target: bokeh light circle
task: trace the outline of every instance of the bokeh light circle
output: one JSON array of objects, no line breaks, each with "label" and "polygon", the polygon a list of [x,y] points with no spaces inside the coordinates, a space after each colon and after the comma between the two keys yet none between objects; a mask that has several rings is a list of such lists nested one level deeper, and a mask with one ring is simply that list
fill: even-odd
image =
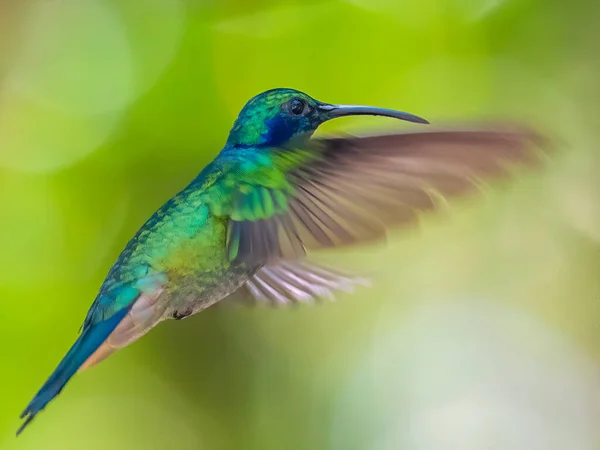
[{"label": "bokeh light circle", "polygon": [[368,354],[360,363],[343,391],[337,409],[332,449],[353,448],[423,450],[444,450],[450,448],[469,450],[491,449],[536,450],[572,448],[594,450],[600,435],[595,424],[600,405],[598,371],[596,366],[557,330],[520,311],[489,302],[458,301],[424,306],[416,311],[401,324],[393,322],[394,314],[383,314]]},{"label": "bokeh light circle", "polygon": [[[128,14],[127,4],[119,6],[103,0],[62,0],[28,2],[23,29],[23,39],[3,83],[0,93],[0,166],[25,172],[51,172],[72,164],[92,153],[109,138],[132,103],[155,83],[174,56],[182,34],[183,18],[180,1],[176,0],[166,2],[154,1],[147,3],[145,20],[140,20],[139,15]],[[161,19],[160,26],[150,29],[152,17]]]}]

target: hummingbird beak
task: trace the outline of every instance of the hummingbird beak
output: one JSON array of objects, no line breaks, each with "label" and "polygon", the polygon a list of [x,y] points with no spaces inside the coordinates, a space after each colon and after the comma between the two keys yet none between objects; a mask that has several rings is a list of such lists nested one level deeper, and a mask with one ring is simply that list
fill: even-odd
[{"label": "hummingbird beak", "polygon": [[416,123],[429,124],[428,121],[418,116],[405,112],[383,108],[354,105],[341,105],[319,104],[318,109],[326,113],[329,119],[346,116],[360,115],[383,116]]}]

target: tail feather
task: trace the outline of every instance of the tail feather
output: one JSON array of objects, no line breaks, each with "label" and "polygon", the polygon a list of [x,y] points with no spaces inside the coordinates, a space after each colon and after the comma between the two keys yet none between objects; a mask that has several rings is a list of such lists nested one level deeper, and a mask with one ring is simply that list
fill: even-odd
[{"label": "tail feather", "polygon": [[19,417],[25,420],[17,431],[17,436],[21,433],[30,422],[34,419],[36,415],[46,407],[48,403],[60,393],[66,384],[77,371],[96,350],[108,337],[129,311],[127,307],[106,320],[92,325],[85,329],[48,379]]}]

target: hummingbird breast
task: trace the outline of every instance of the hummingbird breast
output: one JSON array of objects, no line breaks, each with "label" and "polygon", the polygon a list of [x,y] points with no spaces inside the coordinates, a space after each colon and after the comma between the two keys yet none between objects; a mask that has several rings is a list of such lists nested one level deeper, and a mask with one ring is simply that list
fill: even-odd
[{"label": "hummingbird breast", "polygon": [[260,267],[252,268],[242,264],[228,264],[223,267],[206,269],[183,273],[177,271],[170,273],[170,280],[166,287],[168,294],[168,306],[165,313],[166,318],[182,319],[186,317],[197,313],[221,300],[234,292],[243,285],[243,283],[257,271]]},{"label": "hummingbird breast", "polygon": [[107,287],[113,284],[134,283],[151,272],[165,273],[167,281],[154,292],[146,292],[137,299],[125,317],[107,339],[85,363],[81,370],[96,364],[117,350],[126,346],[138,339],[165,319],[181,319],[201,311],[236,291],[242,284],[260,268],[229,260],[226,253],[226,219],[211,215],[202,205],[192,210],[188,208],[175,208],[169,202],[151,218],[129,243],[105,281]]},{"label": "hummingbird breast", "polygon": [[167,204],[164,211],[159,211],[157,220],[148,222],[149,229],[140,233],[143,238],[136,246],[128,265],[139,265],[137,254],[154,270],[166,273],[168,281],[158,302],[165,303],[163,319],[170,318],[179,319],[199,312],[237,290],[245,281],[259,269],[240,262],[231,262],[226,253],[227,218],[215,216],[209,212],[207,207],[201,204],[190,205],[183,200],[172,205]]}]

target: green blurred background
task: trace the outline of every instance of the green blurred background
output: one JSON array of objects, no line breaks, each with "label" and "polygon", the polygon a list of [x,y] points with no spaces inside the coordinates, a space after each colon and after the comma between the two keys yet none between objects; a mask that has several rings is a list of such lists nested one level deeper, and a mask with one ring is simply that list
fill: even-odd
[{"label": "green blurred background", "polygon": [[[154,449],[591,450],[600,446],[600,88],[600,5],[590,0],[410,0],[255,1],[247,0],[3,0],[0,7],[0,434],[0,449]],[[284,310],[217,306],[183,322],[169,321],[94,369],[79,375],[19,439],[14,439],[19,414],[70,346],[105,274],[129,238],[155,209],[182,187],[218,152],[238,111],[250,96],[272,87],[295,87],[327,102],[372,104],[406,110],[440,123],[495,118],[521,119],[555,133],[563,142],[547,170],[524,176],[518,183],[488,191],[480,201],[461,202],[444,214],[425,217],[420,231],[394,233],[387,247],[326,255],[328,261],[373,274],[373,287],[319,306]],[[349,118],[326,125],[325,133],[407,128],[387,119]]]}]

